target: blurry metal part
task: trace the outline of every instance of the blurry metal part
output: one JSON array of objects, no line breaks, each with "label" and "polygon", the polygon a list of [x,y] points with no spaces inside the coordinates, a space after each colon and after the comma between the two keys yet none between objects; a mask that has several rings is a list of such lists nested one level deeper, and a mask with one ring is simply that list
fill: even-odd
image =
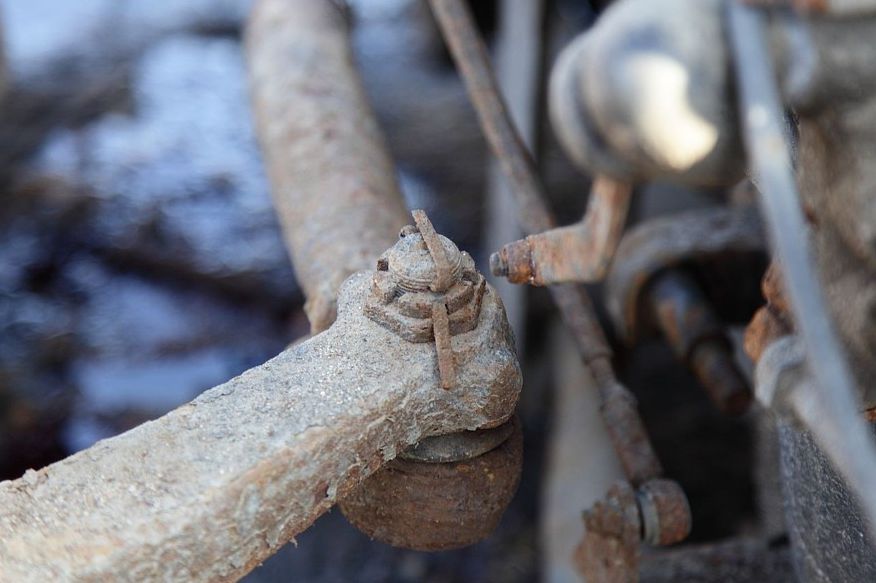
[{"label": "blurry metal part", "polygon": [[744,343],[744,350],[756,365],[765,349],[776,340],[793,332],[791,317],[791,310],[785,293],[777,263],[773,262],[763,277],[761,286],[762,292],[767,304],[759,309],[752,318],[745,330]]},{"label": "blurry metal part", "polygon": [[[484,278],[476,269],[472,259],[466,252],[461,252],[451,240],[439,235],[436,241],[440,240],[445,252],[445,257],[451,266],[451,277],[448,288],[442,293],[432,291],[437,274],[436,264],[424,239],[417,230],[403,229],[395,245],[384,253],[378,261],[378,270],[373,274],[372,292],[365,304],[365,313],[373,320],[411,342],[436,342],[434,317],[437,303],[446,307],[448,333],[453,337],[476,328],[486,285]],[[445,338],[438,336],[438,341],[447,343]]]},{"label": "blurry metal part", "polygon": [[490,257],[490,265],[493,275],[507,276],[511,283],[527,283],[538,286],[570,282],[596,282],[603,278],[613,257],[625,225],[632,191],[632,185],[604,176],[597,176],[593,182],[586,213],[582,221],[574,225],[545,231],[508,244]]},{"label": "blurry metal part", "polygon": [[[497,80],[504,94],[509,113],[514,121],[523,141],[536,158],[538,153],[542,107],[541,98],[547,40],[546,13],[549,0],[498,0],[498,27],[494,34],[492,46]],[[501,247],[505,243],[519,238],[524,234],[517,220],[516,205],[511,187],[496,159],[489,159],[486,190],[486,215],[481,247],[488,252]],[[529,292],[524,288],[513,285],[502,278],[487,275],[488,279],[503,299],[507,316],[518,343],[518,352],[522,359],[526,333],[526,316]]]},{"label": "blurry metal part", "polygon": [[635,492],[628,482],[620,481],[611,487],[605,497],[584,512],[585,535],[575,552],[575,561],[580,574],[589,583],[637,583],[639,579],[640,544],[642,528]]},{"label": "blurry metal part", "polygon": [[640,545],[643,540],[649,544],[663,546],[674,544],[685,539],[690,532],[691,524],[690,510],[686,497],[678,484],[670,480],[656,479],[647,481],[636,490],[627,482],[621,481],[614,484],[603,499],[584,512],[585,534],[575,556],[577,566],[585,581],[603,583],[624,582],[639,582]]},{"label": "blurry metal part", "polygon": [[613,483],[623,478],[623,470],[612,445],[607,427],[599,412],[599,396],[595,382],[582,362],[569,332],[558,322],[552,322],[548,351],[554,363],[553,372],[555,388],[551,405],[549,441],[546,454],[546,464],[539,508],[540,544],[543,554],[542,582],[547,583],[576,583],[581,579],[573,563],[573,555],[584,534],[584,526],[580,512],[604,496]]},{"label": "blurry metal part", "polygon": [[[523,381],[500,301],[489,287],[485,293],[478,328],[454,339],[459,384],[449,391],[440,390],[433,348],[429,344],[408,342],[366,317],[362,308],[372,289],[368,272],[351,276],[340,290],[338,319],[332,327],[168,414],[19,479],[0,483],[0,578],[12,581],[145,581],[156,580],[225,581],[238,579],[270,556],[403,449],[431,435],[498,426],[512,416]],[[430,523],[420,522],[420,537],[428,537]]]},{"label": "blurry metal part", "polygon": [[720,41],[723,35],[722,0],[627,0],[615,3],[601,15],[596,24],[565,47],[551,74],[550,107],[552,126],[565,149],[577,164],[593,175],[605,173],[618,179],[636,182],[665,178],[694,186],[724,186],[739,180],[744,170],[736,112],[725,104],[732,91],[726,44]]},{"label": "blurry metal part", "polygon": [[[521,226],[529,233],[545,231],[555,227],[555,221],[546,205],[542,187],[536,176],[532,161],[521,141],[508,115],[493,76],[483,43],[478,34],[467,6],[460,0],[430,0],[430,4],[466,86],[489,143],[511,184],[517,201]],[[651,445],[637,409],[635,398],[629,390],[618,382],[610,361],[612,353],[586,292],[578,286],[560,284],[549,288],[565,324],[571,331],[582,357],[598,386],[606,422],[615,448],[629,479],[637,484],[662,474],[662,468]]]},{"label": "blurry metal part", "polygon": [[786,531],[791,541],[795,568],[800,582],[819,583],[876,581],[876,541],[867,525],[866,513],[862,511],[860,504],[811,432],[792,418],[778,418],[777,423],[777,439],[781,455],[780,464]]},{"label": "blurry metal part", "polygon": [[803,344],[797,336],[789,335],[776,340],[763,353],[757,365],[755,394],[761,403],[781,415],[791,415],[807,429],[855,494],[869,523],[868,532],[872,535],[876,527],[876,481],[871,474],[867,450],[857,448],[854,440],[849,438],[849,433],[857,430],[850,426],[850,421],[863,427],[865,438],[871,438],[872,430],[865,423],[862,414],[851,420],[824,413],[830,410],[829,400],[823,386],[818,386],[809,371],[809,358]]},{"label": "blurry metal part", "polygon": [[509,438],[514,428],[514,422],[509,421],[497,427],[429,437],[423,439],[400,454],[398,458],[410,461],[428,463],[445,463],[462,461],[472,459],[493,450]]},{"label": "blurry metal part", "polygon": [[[763,195],[759,199],[786,283],[785,289],[793,309],[795,325],[806,348],[807,364],[814,377],[795,398],[795,410],[814,433],[819,442],[862,502],[872,529],[876,527],[876,444],[858,412],[857,392],[843,352],[828,316],[819,281],[814,272],[807,234],[807,227],[794,179],[774,73],[766,44],[766,26],[763,13],[732,0],[727,5],[730,35],[733,47],[744,133],[751,166]],[[764,366],[765,352],[757,368]]]},{"label": "blurry metal part", "polygon": [[407,221],[406,209],[396,182],[395,171],[355,68],[344,15],[335,4],[321,0],[259,0],[252,11],[246,33],[246,49],[258,134],[267,165],[275,203],[298,280],[307,296],[306,310],[314,334],[325,329],[334,321],[338,287],[352,273],[373,268],[374,259],[394,243],[398,231]]},{"label": "blurry metal part", "polygon": [[373,538],[391,545],[418,550],[433,551],[452,549],[474,544],[490,535],[516,492],[522,466],[522,431],[516,418],[506,424],[511,431],[509,436],[496,447],[474,458],[446,463],[415,462],[400,457],[390,462],[379,472],[366,479],[360,487],[339,503],[343,513],[355,526]]},{"label": "blurry metal part", "polygon": [[[500,426],[430,436],[418,441],[389,466],[376,473],[342,504],[342,510],[351,522],[370,536],[392,545],[421,550],[437,550],[466,546],[486,537],[494,528],[515,490],[521,469],[522,454],[519,444],[503,446],[513,431],[520,433],[519,425],[508,422]],[[449,391],[457,389],[458,375],[453,338],[470,332],[478,326],[486,284],[468,255],[460,252],[452,241],[436,233],[424,211],[416,210],[412,212],[416,225],[403,227],[395,245],[379,258],[370,293],[363,310],[367,317],[412,343],[434,341],[437,354],[437,366],[442,388]]]},{"label": "blurry metal part", "polygon": [[747,5],[769,7],[790,7],[803,13],[824,14],[834,16],[858,16],[876,13],[876,0],[744,0]]},{"label": "blurry metal part", "polygon": [[629,343],[635,340],[640,329],[640,300],[645,294],[645,287],[657,273],[672,267],[693,262],[706,262],[728,253],[743,254],[763,252],[765,247],[757,210],[749,207],[720,207],[686,212],[650,220],[628,231],[620,244],[610,271],[606,279],[606,304],[616,328]]},{"label": "blurry metal part", "polygon": [[662,479],[653,479],[643,484],[636,490],[636,497],[642,523],[642,539],[647,543],[653,546],[668,546],[682,541],[690,534],[692,520],[690,508],[686,496],[676,481]]},{"label": "blurry metal part", "polygon": [[647,287],[646,296],[655,320],[677,357],[690,368],[718,408],[728,414],[738,415],[746,412],[751,401],[751,392],[743,374],[735,362],[733,346],[716,314],[692,277],[679,269],[668,269],[654,277]]}]

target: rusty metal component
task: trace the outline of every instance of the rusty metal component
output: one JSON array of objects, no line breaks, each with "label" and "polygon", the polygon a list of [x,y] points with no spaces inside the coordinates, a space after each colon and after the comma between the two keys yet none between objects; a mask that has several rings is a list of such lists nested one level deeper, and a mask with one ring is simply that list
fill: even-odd
[{"label": "rusty metal component", "polygon": [[644,542],[654,546],[668,546],[682,541],[690,534],[691,524],[691,511],[686,497],[677,482],[663,479],[655,479],[645,483],[636,491],[636,497],[642,520],[642,535]]},{"label": "rusty metal component", "polygon": [[[372,293],[371,274],[361,273],[350,277],[340,291],[337,322],[325,331],[168,414],[15,481],[0,482],[0,574],[13,581],[103,580],[158,580],[223,581],[237,579],[267,558],[402,450],[430,436],[499,426],[512,416],[522,383],[512,338],[500,301],[488,286],[483,294],[478,327],[453,339],[458,379],[452,390],[442,390],[432,346],[408,342],[364,315],[364,305]],[[419,523],[425,538],[429,524]]]},{"label": "rusty metal component", "polygon": [[543,232],[506,245],[490,258],[491,271],[498,276],[507,276],[511,283],[528,283],[539,286],[568,282],[594,282],[602,279],[617,248],[627,216],[632,189],[632,185],[599,175],[594,181],[586,214],[580,223]]},{"label": "rusty metal component", "polygon": [[604,499],[598,502],[584,513],[585,535],[575,554],[576,565],[585,581],[605,583],[637,583],[639,579],[638,573],[640,557],[639,547],[642,525],[635,492],[628,482],[621,481],[612,486]]},{"label": "rusty metal component", "polygon": [[[482,40],[478,34],[467,6],[461,0],[430,0],[430,4],[457,66],[463,78],[489,144],[512,188],[517,202],[520,224],[526,232],[532,234],[551,229],[557,225],[546,204],[542,187],[535,172],[533,163],[508,114],[492,72]],[[637,483],[662,474],[662,469],[638,414],[635,396],[617,380],[610,361],[612,353],[586,291],[575,285],[561,284],[549,287],[552,297],[599,389],[601,408],[615,449],[630,480]]]},{"label": "rusty metal component", "polygon": [[690,368],[715,404],[723,412],[736,415],[745,413],[751,401],[751,393],[744,376],[735,363],[732,343],[727,336],[717,316],[692,277],[677,269],[670,269],[659,274],[649,283],[646,294],[655,320],[677,357]]},{"label": "rusty metal component", "polygon": [[672,480],[654,479],[646,482],[635,490],[627,481],[619,481],[610,488],[605,497],[584,512],[585,534],[574,555],[577,567],[585,581],[604,583],[635,583],[639,581],[640,545],[642,541],[652,545],[665,546],[685,540],[691,529],[691,513],[686,497],[678,484]]},{"label": "rusty metal component", "polygon": [[400,454],[398,458],[410,461],[429,463],[445,463],[469,460],[491,451],[500,445],[510,437],[514,429],[514,422],[510,421],[502,425],[492,428],[428,437],[415,444]]},{"label": "rusty metal component", "polygon": [[435,271],[435,278],[430,282],[429,289],[437,293],[444,293],[457,278],[453,277],[453,268],[444,245],[427,216],[423,210],[413,210],[412,214],[417,228],[431,256]]},{"label": "rusty metal component", "polygon": [[477,326],[486,282],[476,269],[470,255],[460,251],[452,241],[436,233],[431,223],[423,211],[415,210],[413,214],[418,227],[406,227],[401,230],[397,243],[379,258],[372,284],[372,293],[365,305],[365,312],[367,316],[410,342],[435,342],[442,382],[445,389],[452,387],[456,378],[451,337],[470,331]]},{"label": "rusty metal component", "polygon": [[[801,383],[808,389],[795,391],[798,396],[795,412],[812,431],[821,446],[847,480],[849,486],[863,504],[863,509],[871,526],[876,529],[876,501],[872,493],[876,478],[876,447],[872,433],[859,414],[859,392],[843,346],[835,332],[816,272],[807,234],[808,228],[797,189],[787,137],[784,111],[776,84],[775,71],[768,52],[766,20],[764,13],[734,1],[727,3],[726,10],[737,78],[740,110],[747,152],[754,176],[763,194],[759,200],[784,277],[786,290],[793,311],[795,327],[806,350],[806,363],[813,377],[809,383]],[[758,372],[763,366],[770,347],[758,363]]]},{"label": "rusty metal component", "polygon": [[297,276],[307,298],[305,308],[314,334],[327,328],[335,318],[337,292],[342,282],[352,273],[373,268],[374,259],[392,244],[399,229],[407,222],[406,209],[396,182],[394,168],[358,77],[351,52],[345,16],[337,4],[320,0],[259,0],[252,13],[246,32],[246,48],[258,134],[266,161],[274,199]]},{"label": "rusty metal component", "polygon": [[606,301],[608,310],[617,329],[629,342],[634,341],[640,328],[640,298],[645,297],[645,287],[656,274],[666,269],[684,264],[705,264],[718,257],[734,254],[761,254],[766,247],[756,209],[751,208],[718,207],[710,209],[691,211],[651,220],[629,231],[621,242],[606,281]]},{"label": "rusty metal component", "polygon": [[354,492],[341,501],[340,506],[346,517],[358,528],[370,536],[388,544],[417,550],[436,551],[468,546],[487,537],[495,528],[517,489],[522,465],[522,434],[518,421],[509,422],[510,435],[496,447],[476,457],[445,463],[427,463],[397,458],[369,478]]},{"label": "rusty metal component", "polygon": [[[767,347],[757,364],[755,394],[761,403],[781,416],[789,416],[803,425],[812,435],[833,466],[843,477],[850,490],[860,503],[865,519],[865,526],[871,534],[876,530],[876,493],[872,486],[876,480],[865,449],[856,449],[856,426],[845,419],[837,419],[824,413],[829,407],[827,398],[808,367],[809,357],[804,345],[796,335],[788,335],[777,340]],[[872,430],[863,421],[863,415],[855,419],[869,436]]]}]

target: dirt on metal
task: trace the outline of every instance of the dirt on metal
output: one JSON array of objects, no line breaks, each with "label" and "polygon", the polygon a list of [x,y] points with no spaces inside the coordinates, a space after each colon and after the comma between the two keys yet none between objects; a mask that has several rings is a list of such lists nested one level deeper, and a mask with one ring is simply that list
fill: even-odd
[{"label": "dirt on metal", "polygon": [[442,390],[434,349],[430,344],[409,342],[365,316],[363,306],[371,291],[371,273],[357,273],[341,289],[337,322],[332,327],[168,414],[15,481],[0,482],[0,574],[12,581],[59,581],[156,580],[235,581],[271,555],[400,452],[428,436],[500,426],[512,416],[522,382],[513,339],[499,299],[489,286],[484,293],[478,327],[453,339],[458,381],[450,390]]}]

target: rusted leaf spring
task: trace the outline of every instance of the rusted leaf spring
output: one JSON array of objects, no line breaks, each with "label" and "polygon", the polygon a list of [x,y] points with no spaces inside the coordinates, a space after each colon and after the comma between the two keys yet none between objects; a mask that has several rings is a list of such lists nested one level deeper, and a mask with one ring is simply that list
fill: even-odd
[{"label": "rusted leaf spring", "polygon": [[371,273],[351,276],[340,291],[338,320],[331,328],[162,417],[14,481],[0,482],[0,578],[4,581],[228,581],[238,579],[276,551],[401,450],[431,435],[499,426],[511,417],[519,394],[521,378],[508,325],[495,291],[486,288],[478,328],[455,339],[458,382],[450,391],[441,389],[433,346],[407,342],[367,317],[363,311],[364,298],[371,293]]},{"label": "rusted leaf spring", "polygon": [[305,308],[314,333],[324,330],[334,321],[337,291],[341,283],[354,272],[373,268],[375,259],[395,242],[399,229],[407,223],[407,213],[383,139],[365,95],[353,61],[344,14],[338,4],[321,0],[258,0],[246,30],[246,48],[258,134],[267,165],[274,200],[299,282],[308,298]]},{"label": "rusted leaf spring", "polygon": [[[545,202],[542,186],[538,180],[530,157],[509,117],[490,66],[486,51],[467,8],[461,0],[430,0],[430,4],[467,88],[485,134],[492,149],[512,187],[517,203],[520,224],[530,235],[554,228],[556,223]],[[662,474],[662,467],[654,451],[638,413],[636,399],[629,390],[618,381],[610,361],[612,352],[597,319],[589,296],[578,285],[560,284],[548,288],[554,301],[599,389],[601,408],[615,450],[630,481],[637,485]]]},{"label": "rusted leaf spring", "polygon": [[574,225],[545,231],[508,244],[490,257],[490,267],[494,275],[507,277],[511,283],[527,283],[538,286],[569,282],[596,282],[603,278],[619,242],[627,216],[632,190],[631,184],[600,175],[594,181],[586,214],[582,221]]}]

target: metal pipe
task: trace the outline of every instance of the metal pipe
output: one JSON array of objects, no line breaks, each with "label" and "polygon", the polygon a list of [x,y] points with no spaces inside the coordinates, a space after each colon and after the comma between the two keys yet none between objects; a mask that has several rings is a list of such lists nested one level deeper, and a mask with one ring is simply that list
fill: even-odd
[{"label": "metal pipe", "polygon": [[305,309],[315,334],[327,328],[334,319],[338,287],[350,274],[373,267],[377,256],[394,243],[399,229],[409,221],[395,176],[395,170],[354,66],[345,16],[339,4],[320,0],[260,0],[253,10],[246,31],[246,49],[257,128],[272,187],[272,193],[297,277],[307,297]]},{"label": "metal pipe", "polygon": [[409,342],[366,315],[363,307],[372,290],[373,272],[353,275],[341,289],[337,323],[318,335],[161,417],[38,471],[29,470],[20,480],[0,482],[0,579],[11,581],[235,581],[275,552],[390,459],[425,436],[499,426],[512,415],[522,380],[501,303],[490,288],[483,296],[476,329],[453,339],[458,381],[450,391],[441,389],[434,344]]},{"label": "metal pipe", "polygon": [[[876,445],[859,413],[855,385],[820,292],[821,287],[813,268],[814,263],[807,235],[808,230],[795,182],[775,76],[766,41],[766,19],[761,11],[733,0],[727,3],[728,18],[739,92],[740,112],[749,159],[761,193],[759,201],[785,280],[785,290],[791,301],[796,324],[806,349],[808,368],[812,371],[818,391],[819,415],[817,420],[810,415],[802,415],[803,420],[843,430],[834,434],[835,441],[819,441],[864,505],[872,528],[876,528],[876,498],[872,495],[876,484]],[[813,427],[816,438],[820,433]]]},{"label": "metal pipe", "polygon": [[[478,34],[469,10],[462,0],[430,0],[430,4],[467,89],[491,148],[511,184],[517,203],[519,220],[523,230],[531,234],[552,229],[556,223],[545,202],[545,197],[531,158],[511,121],[494,77],[484,45]],[[561,284],[548,288],[599,389],[602,411],[614,445],[628,478],[637,485],[662,474],[662,469],[638,414],[635,396],[617,380],[611,364],[612,351],[599,324],[590,299],[584,290],[575,285]]]}]

